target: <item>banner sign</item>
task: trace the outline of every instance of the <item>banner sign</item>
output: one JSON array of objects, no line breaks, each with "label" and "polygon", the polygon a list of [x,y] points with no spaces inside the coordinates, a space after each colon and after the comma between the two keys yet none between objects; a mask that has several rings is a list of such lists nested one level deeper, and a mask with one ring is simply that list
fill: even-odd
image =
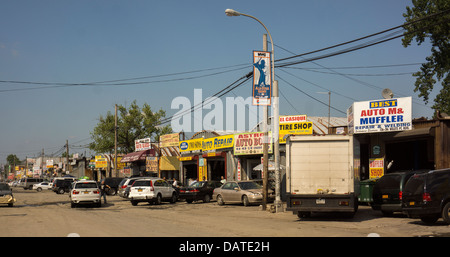
[{"label": "banner sign", "polygon": [[379,178],[383,176],[384,174],[384,158],[370,158],[369,161],[369,177],[370,179],[375,178]]},{"label": "banner sign", "polygon": [[179,146],[179,133],[174,133],[172,134],[161,135],[160,137],[160,147],[168,147]]},{"label": "banner sign", "polygon": [[253,88],[252,86],[253,94],[252,92],[253,97],[252,104],[255,105],[264,105],[271,106],[271,89],[272,91],[271,82],[272,81],[271,74],[271,53],[263,51],[253,51],[253,67],[254,65],[253,74]]},{"label": "banner sign", "polygon": [[234,143],[234,135],[224,135],[226,136],[222,136],[216,137],[203,139],[202,144],[202,151],[208,151],[220,149],[233,147]]},{"label": "banner sign", "polygon": [[406,98],[388,99],[360,102],[356,102],[347,110],[348,119],[349,133],[354,134],[363,133],[386,132],[391,132],[407,130],[412,130],[412,97],[404,97]]},{"label": "banner sign", "polygon": [[181,141],[179,145],[180,151],[180,153],[185,153],[190,152],[192,153],[197,152],[201,152],[202,148],[202,144],[203,138],[198,138],[200,139],[194,139]]},{"label": "banner sign", "polygon": [[143,139],[139,139],[135,140],[135,151],[141,151],[145,150],[152,149],[151,143],[151,139],[149,138],[145,138]]},{"label": "banner sign", "polygon": [[[259,154],[263,154],[263,140],[264,132],[255,132],[253,133],[248,133],[236,134],[235,136],[234,151],[234,155],[242,155]],[[270,131],[268,136],[270,140],[269,144],[268,153],[272,153],[272,144],[273,140]]]}]

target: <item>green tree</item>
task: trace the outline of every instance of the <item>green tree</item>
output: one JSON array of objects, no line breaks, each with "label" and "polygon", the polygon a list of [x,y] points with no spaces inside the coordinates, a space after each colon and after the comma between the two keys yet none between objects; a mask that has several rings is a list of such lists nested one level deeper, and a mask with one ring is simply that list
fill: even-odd
[{"label": "green tree", "polygon": [[14,154],[9,154],[6,159],[8,163],[8,164],[12,166],[21,164],[21,162],[18,157]]},{"label": "green tree", "polygon": [[[437,111],[444,112],[450,114],[450,73],[449,75],[450,66],[450,1],[446,0],[412,0],[413,7],[407,7],[406,11],[403,15],[406,20],[404,28],[406,29],[405,35],[402,41],[403,47],[408,47],[414,38],[419,46],[428,38],[432,46],[431,51],[431,55],[426,58],[426,62],[423,63],[419,71],[413,74],[416,78],[414,92],[419,91],[419,97],[422,97],[425,103],[428,103],[430,94],[432,92],[437,80],[441,82],[442,88],[434,100],[434,104],[432,108]],[[413,22],[417,20],[435,14],[440,14],[418,22]]]},{"label": "green tree", "polygon": [[[133,152],[135,147],[134,143],[136,139],[151,138],[153,142],[158,142],[160,134],[161,135],[172,133],[171,125],[163,126],[159,126],[159,121],[165,117],[165,111],[161,109],[154,113],[146,102],[141,109],[134,100],[128,108],[118,104],[118,153],[126,153]],[[100,115],[98,124],[91,133],[93,141],[88,147],[98,153],[114,152],[114,131],[115,121],[114,114],[109,110],[106,116]]]}]

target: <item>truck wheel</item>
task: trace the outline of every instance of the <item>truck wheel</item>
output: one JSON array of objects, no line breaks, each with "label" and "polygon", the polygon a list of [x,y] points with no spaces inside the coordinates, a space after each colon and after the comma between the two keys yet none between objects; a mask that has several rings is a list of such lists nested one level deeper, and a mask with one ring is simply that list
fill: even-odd
[{"label": "truck wheel", "polygon": [[303,218],[307,218],[311,217],[311,212],[298,212],[297,214],[298,218],[302,219]]},{"label": "truck wheel", "polygon": [[445,223],[450,224],[450,202],[449,202],[447,203],[446,203],[442,211],[442,217]]},{"label": "truck wheel", "polygon": [[439,218],[439,216],[435,215],[433,216],[427,216],[421,217],[421,219],[424,223],[428,224],[432,224],[436,223],[436,222]]}]

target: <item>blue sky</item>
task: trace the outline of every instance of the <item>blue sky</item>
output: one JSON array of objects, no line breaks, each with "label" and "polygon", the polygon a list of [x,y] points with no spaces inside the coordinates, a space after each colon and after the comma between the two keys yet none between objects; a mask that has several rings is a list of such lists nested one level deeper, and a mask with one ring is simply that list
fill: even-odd
[{"label": "blue sky", "polygon": [[[358,38],[402,24],[405,20],[402,16],[410,2],[401,0],[359,1],[353,0],[335,1],[331,0],[311,1],[221,1],[199,0],[195,1],[175,0],[170,1],[64,0],[1,1],[0,16],[0,80],[52,83],[89,83],[188,72],[177,76],[156,77],[125,82],[147,82],[139,85],[104,85],[76,86],[28,90],[46,85],[28,84],[0,83],[0,117],[2,121],[0,140],[0,164],[10,152],[20,157],[35,156],[44,148],[45,153],[56,153],[69,139],[69,144],[82,145],[89,143],[90,133],[98,122],[99,116],[114,111],[114,104],[128,105],[135,99],[141,107],[146,102],[155,110],[164,109],[169,117],[179,111],[170,109],[172,100],[178,96],[193,98],[195,88],[202,88],[203,99],[214,94],[251,70],[252,50],[262,50],[263,27],[248,17],[227,17],[224,12],[228,7],[257,17],[269,28],[275,42],[275,60],[319,49]],[[296,90],[284,81],[291,83],[315,98],[327,103],[328,95],[317,93],[332,90],[332,107],[344,111],[354,102],[381,98],[381,88],[391,88],[396,97],[413,96],[413,118],[432,116],[431,104],[425,105],[413,91],[414,78],[409,74],[418,70],[419,66],[413,64],[423,62],[430,51],[429,43],[403,48],[400,38],[382,44],[341,55],[277,70],[281,94],[279,115],[305,114],[309,116],[328,116],[328,107]],[[251,95],[251,84],[247,83],[225,96],[233,97],[240,96],[245,98]],[[367,68],[361,67],[394,65],[410,64],[406,66]],[[342,113],[332,109],[331,116],[344,117]],[[166,82],[154,81],[177,78],[191,78]],[[220,67],[231,67],[199,72],[191,72]],[[208,75],[193,80],[192,76]],[[359,69],[341,69],[346,67],[360,67]],[[84,148],[72,151],[84,153]],[[242,68],[228,73],[223,71]],[[331,74],[337,71],[342,75]]]}]

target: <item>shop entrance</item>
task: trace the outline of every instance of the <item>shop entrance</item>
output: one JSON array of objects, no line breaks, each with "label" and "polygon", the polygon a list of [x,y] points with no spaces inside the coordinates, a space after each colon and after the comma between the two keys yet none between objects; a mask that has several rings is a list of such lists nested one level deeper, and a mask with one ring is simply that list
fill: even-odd
[{"label": "shop entrance", "polygon": [[207,160],[208,170],[208,180],[214,180],[219,181],[221,180],[221,176],[225,176],[223,177],[226,178],[226,174],[225,170],[226,166],[225,164],[225,160],[223,159],[208,158]]},{"label": "shop entrance", "polygon": [[386,164],[392,160],[393,160],[393,165],[389,171],[405,170],[434,169],[434,158],[433,143],[425,139],[421,140],[402,142],[390,143],[386,143]]},{"label": "shop entrance", "polygon": [[197,164],[196,162],[183,162],[183,166],[185,177],[184,182],[185,180],[185,185],[188,180],[189,182],[189,179],[197,179],[198,175]]}]

